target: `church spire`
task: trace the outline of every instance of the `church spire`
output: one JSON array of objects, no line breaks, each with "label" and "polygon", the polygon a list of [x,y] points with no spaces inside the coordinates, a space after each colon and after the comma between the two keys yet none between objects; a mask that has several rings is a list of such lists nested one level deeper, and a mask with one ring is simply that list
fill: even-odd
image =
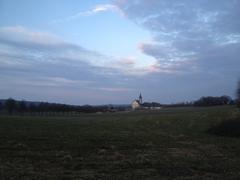
[{"label": "church spire", "polygon": [[142,96],[140,92],[139,99],[140,104],[142,104]]}]

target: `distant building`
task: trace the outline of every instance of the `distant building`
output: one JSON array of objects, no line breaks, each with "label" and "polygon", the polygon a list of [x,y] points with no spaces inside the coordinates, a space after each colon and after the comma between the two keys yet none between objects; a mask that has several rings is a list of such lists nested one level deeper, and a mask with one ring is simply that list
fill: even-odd
[{"label": "distant building", "polygon": [[131,104],[132,109],[135,110],[158,110],[162,109],[162,105],[160,103],[154,102],[144,102],[143,104],[143,99],[141,94],[140,92],[139,98],[134,100]]},{"label": "distant building", "polygon": [[141,104],[140,104],[139,100],[134,100],[131,105],[133,110],[140,109],[141,108]]},{"label": "distant building", "polygon": [[131,105],[133,110],[140,109],[141,109],[142,105],[142,96],[140,92],[139,99],[138,100],[136,99],[133,101]]}]

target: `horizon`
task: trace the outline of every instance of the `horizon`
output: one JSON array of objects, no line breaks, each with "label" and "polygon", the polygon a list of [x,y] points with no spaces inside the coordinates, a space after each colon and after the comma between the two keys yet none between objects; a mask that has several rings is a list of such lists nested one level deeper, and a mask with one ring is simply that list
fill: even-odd
[{"label": "horizon", "polygon": [[[71,104],[59,102],[48,101],[44,101],[38,100],[34,101],[25,99],[17,99],[10,97],[9,98],[1,99],[0,100],[0,104],[2,101],[6,101],[10,99],[11,99],[17,102],[21,102],[36,103],[43,103],[58,104],[62,104],[72,106],[106,106],[110,105],[117,106],[131,106],[131,104],[135,101],[139,101],[139,98],[136,98],[131,101],[132,102],[121,104],[116,103],[102,104]],[[141,104],[148,103],[157,103],[163,105],[161,106],[173,105],[177,105],[181,104],[190,105],[190,104],[194,106],[194,102],[195,103],[203,98],[218,98],[225,97],[229,99],[229,103],[231,101],[233,101],[233,104],[237,102],[237,99],[235,99],[230,96],[226,95],[221,95],[223,96],[203,96],[198,99],[193,100],[189,101],[176,102],[166,103],[162,103],[154,101],[149,101],[143,100]],[[221,103],[220,105],[222,105]]]},{"label": "horizon", "polygon": [[17,99],[26,99],[30,101],[42,101],[78,105],[89,104],[93,105],[114,104],[130,104],[141,92],[145,101],[150,102],[157,102],[166,104],[196,100],[203,96],[218,96],[227,95],[234,98],[240,76],[240,23],[237,19],[240,15],[240,1],[232,0],[193,1],[185,0],[178,2],[166,0],[161,1],[155,0],[150,1],[144,0],[129,1],[125,0],[106,0],[80,1],[74,0],[68,1],[64,0],[60,1],[56,0],[30,1],[0,0],[0,69],[1,73],[0,80],[0,99],[6,99],[10,97]]}]

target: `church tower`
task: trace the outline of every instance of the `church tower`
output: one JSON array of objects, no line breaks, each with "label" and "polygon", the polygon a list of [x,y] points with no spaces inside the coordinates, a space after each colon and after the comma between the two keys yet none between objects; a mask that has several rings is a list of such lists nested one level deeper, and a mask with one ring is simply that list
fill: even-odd
[{"label": "church tower", "polygon": [[139,99],[139,103],[142,104],[142,96],[140,92]]}]

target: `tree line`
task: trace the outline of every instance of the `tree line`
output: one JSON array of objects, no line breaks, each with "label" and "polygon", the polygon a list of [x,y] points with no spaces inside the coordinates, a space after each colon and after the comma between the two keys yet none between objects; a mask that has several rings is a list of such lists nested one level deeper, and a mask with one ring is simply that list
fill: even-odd
[{"label": "tree line", "polygon": [[[37,102],[19,101],[10,98],[6,100],[0,101],[0,112],[6,112],[11,115],[12,114],[23,114],[23,115],[27,113],[32,114],[37,114],[41,115],[53,113],[71,114],[84,113],[110,112],[129,110],[130,106],[118,106],[104,105],[98,106],[82,105],[84,106],[71,105],[55,103],[42,102],[38,103]],[[234,101],[230,96],[223,95],[225,96],[215,97],[211,96],[203,97],[195,101],[171,104],[162,104],[155,102],[144,102],[142,106],[149,107],[158,107],[160,106],[165,107],[169,107],[192,106],[206,106],[229,105],[237,105],[240,109],[240,80],[238,83],[238,87],[236,93],[237,97]]]},{"label": "tree line", "polygon": [[209,96],[207,97],[202,97],[198,100],[194,101],[193,105],[196,106],[210,106],[225,105],[234,105],[236,102],[229,96],[225,96],[215,97]]},{"label": "tree line", "polygon": [[122,107],[114,107],[110,105],[93,106],[87,105],[79,106],[75,105],[71,105],[55,103],[42,102],[38,103],[37,102],[19,101],[10,98],[6,100],[1,102],[0,103],[0,111],[3,112],[7,113],[10,115],[14,114],[18,114],[23,115],[27,113],[30,114],[36,114],[40,115],[51,114],[61,114],[59,113],[66,114],[71,114],[86,113],[107,112],[121,111],[126,110]]},{"label": "tree line", "polygon": [[[65,115],[69,114],[87,113],[108,112],[112,112],[129,110],[130,106],[119,106],[103,105],[99,106],[83,105],[83,106],[54,103],[43,102],[37,103],[38,102],[18,101],[11,98],[0,102],[0,112],[4,113],[8,113],[9,115],[16,114],[24,115],[25,114],[36,114],[41,115],[60,114]],[[170,104],[162,104],[155,102],[144,102],[142,105],[145,107],[177,107],[196,106],[205,107],[209,106],[228,105],[238,105],[240,108],[240,87],[238,90],[238,97],[235,101],[229,96],[211,97],[213,96],[202,97],[195,101]]]},{"label": "tree line", "polygon": [[207,97],[203,97],[196,101],[194,101],[193,105],[196,106],[208,106],[225,105],[237,105],[240,109],[240,81],[238,81],[236,93],[236,99],[234,100],[229,96],[223,95],[225,96],[217,97],[213,97],[209,96]]}]

